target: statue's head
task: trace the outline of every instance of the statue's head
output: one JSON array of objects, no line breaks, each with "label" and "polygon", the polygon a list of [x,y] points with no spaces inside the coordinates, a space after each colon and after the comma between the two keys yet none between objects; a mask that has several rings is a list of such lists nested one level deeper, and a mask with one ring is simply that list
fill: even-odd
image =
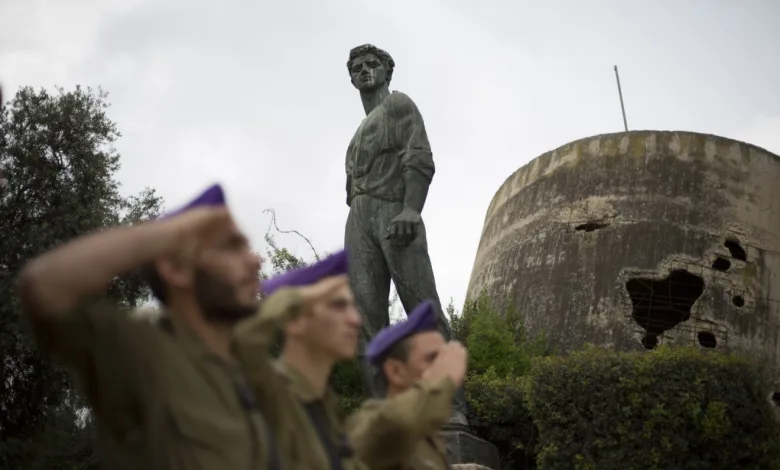
[{"label": "statue's head", "polygon": [[347,67],[350,75],[352,84],[360,91],[371,91],[379,88],[383,86],[388,86],[391,81],[395,63],[391,56],[385,51],[370,44],[365,44],[354,48],[350,52]]}]

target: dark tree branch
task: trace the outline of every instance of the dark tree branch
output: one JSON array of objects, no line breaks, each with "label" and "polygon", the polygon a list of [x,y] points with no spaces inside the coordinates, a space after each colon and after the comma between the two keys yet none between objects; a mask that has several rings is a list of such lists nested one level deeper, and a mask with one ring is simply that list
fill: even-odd
[{"label": "dark tree branch", "polygon": [[271,213],[271,222],[267,231],[266,234],[270,234],[272,226],[277,232],[285,234],[295,234],[305,240],[314,254],[315,260],[320,262],[320,257],[310,240],[305,236],[296,230],[289,230],[285,231],[280,229],[277,224],[276,219],[275,209],[269,208],[262,211],[264,213]]}]

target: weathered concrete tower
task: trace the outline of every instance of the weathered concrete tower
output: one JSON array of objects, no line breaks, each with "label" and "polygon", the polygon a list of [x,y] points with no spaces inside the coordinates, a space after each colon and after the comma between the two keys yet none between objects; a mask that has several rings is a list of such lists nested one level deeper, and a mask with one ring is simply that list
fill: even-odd
[{"label": "weathered concrete tower", "polygon": [[688,343],[707,348],[726,347],[762,355],[778,364],[780,355],[780,157],[755,146],[720,137],[684,132],[639,131],[584,138],[542,155],[514,173],[498,190],[488,210],[467,294],[473,298],[485,288],[497,304],[510,297],[526,315],[529,332],[545,331],[555,344],[565,350],[591,343],[625,350],[651,348],[660,343]]}]

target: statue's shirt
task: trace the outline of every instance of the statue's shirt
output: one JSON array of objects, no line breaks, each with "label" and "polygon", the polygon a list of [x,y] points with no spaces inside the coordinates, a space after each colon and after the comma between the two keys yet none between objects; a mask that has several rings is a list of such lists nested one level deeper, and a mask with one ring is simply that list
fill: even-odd
[{"label": "statue's shirt", "polygon": [[380,199],[397,202],[403,202],[405,193],[403,174],[408,171],[416,171],[424,175],[430,182],[435,171],[431,150],[422,115],[412,100],[406,95],[400,92],[393,92],[365,118],[356,132],[348,148],[346,158],[346,172],[352,183],[348,189],[348,200],[358,195],[366,194]]}]

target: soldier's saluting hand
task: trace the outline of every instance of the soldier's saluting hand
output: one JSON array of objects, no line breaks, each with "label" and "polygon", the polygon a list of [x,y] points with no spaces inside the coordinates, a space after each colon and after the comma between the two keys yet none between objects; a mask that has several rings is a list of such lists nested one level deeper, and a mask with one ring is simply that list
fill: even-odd
[{"label": "soldier's saluting hand", "polygon": [[428,369],[422,375],[423,380],[433,381],[433,382],[448,378],[452,380],[456,387],[460,387],[464,381],[467,370],[468,357],[466,348],[457,340],[452,340],[443,346],[437,354],[436,358]]}]

